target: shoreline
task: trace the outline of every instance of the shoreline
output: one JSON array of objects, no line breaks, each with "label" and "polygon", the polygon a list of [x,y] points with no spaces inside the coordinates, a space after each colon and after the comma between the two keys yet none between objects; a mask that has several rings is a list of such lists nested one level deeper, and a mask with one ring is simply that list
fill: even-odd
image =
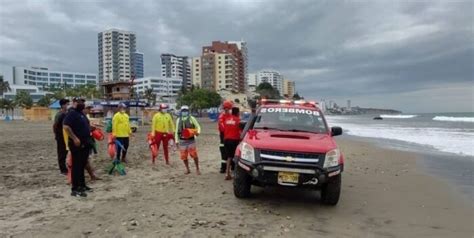
[{"label": "shoreline", "polygon": [[341,200],[335,208],[319,204],[319,192],[286,188],[252,188],[253,197],[246,200],[236,199],[232,192],[232,183],[224,180],[224,176],[219,173],[218,135],[215,124],[205,119],[200,119],[204,131],[198,141],[198,152],[200,156],[202,175],[198,177],[194,172],[188,176],[183,175],[184,168],[177,154],[171,154],[171,166],[166,166],[159,159],[156,166],[151,166],[148,149],[145,140],[148,127],[140,127],[130,147],[127,175],[122,177],[105,175],[104,170],[110,163],[105,150],[105,142],[100,144],[100,157],[93,159],[93,163],[103,180],[90,184],[95,190],[86,200],[69,197],[69,189],[64,178],[58,174],[50,122],[39,123],[23,122],[9,124],[0,121],[0,149],[2,153],[0,160],[0,237],[13,235],[20,237],[96,237],[184,237],[312,237],[316,236],[347,237],[471,237],[474,232],[471,222],[474,216],[474,208],[449,183],[427,172],[418,165],[423,159],[420,155],[410,152],[378,147],[373,144],[342,137],[336,139],[345,156],[346,165],[343,175]]},{"label": "shoreline", "polygon": [[371,144],[377,147],[404,152],[412,153],[418,156],[417,165],[426,173],[434,177],[441,177],[442,180],[447,182],[461,192],[465,199],[468,199],[474,208],[474,170],[473,165],[474,157],[472,156],[444,152],[428,146],[419,145],[403,141],[358,136],[346,134],[340,138],[347,140],[360,141]]}]

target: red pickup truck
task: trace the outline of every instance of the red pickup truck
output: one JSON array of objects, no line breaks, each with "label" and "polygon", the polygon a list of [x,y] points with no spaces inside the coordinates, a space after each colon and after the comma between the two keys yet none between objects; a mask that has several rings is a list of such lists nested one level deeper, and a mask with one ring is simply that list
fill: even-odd
[{"label": "red pickup truck", "polygon": [[322,112],[316,102],[280,100],[262,100],[256,114],[252,116],[246,124],[242,134],[242,140],[237,149],[234,160],[236,164],[235,175],[233,186],[234,193],[237,198],[243,198],[250,197],[251,185],[262,186],[274,185],[279,186],[308,187],[320,190],[322,203],[330,205],[337,205],[341,190],[341,178],[344,167],[344,159],[333,137],[342,134],[342,129],[338,127],[329,128]]}]

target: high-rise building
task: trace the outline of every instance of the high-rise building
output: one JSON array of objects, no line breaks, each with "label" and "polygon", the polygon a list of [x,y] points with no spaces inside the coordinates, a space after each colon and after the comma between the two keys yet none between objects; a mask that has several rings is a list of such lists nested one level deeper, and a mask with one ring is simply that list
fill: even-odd
[{"label": "high-rise building", "polygon": [[239,64],[239,68],[244,76],[244,86],[248,86],[247,81],[249,80],[248,75],[248,51],[247,44],[245,41],[241,40],[242,41],[228,41],[229,44],[236,44],[238,48],[241,52],[242,56],[242,62],[243,63]]},{"label": "high-rise building", "polygon": [[202,87],[202,83],[201,74],[202,73],[201,68],[201,57],[194,57],[193,56],[191,65],[192,71],[192,83],[193,85],[198,87]]},{"label": "high-rise building", "polygon": [[272,86],[278,90],[281,96],[283,96],[283,79],[282,75],[278,72],[273,70],[264,70],[257,73],[257,85],[264,82],[270,83]]},{"label": "high-rise building", "polygon": [[132,53],[136,52],[136,36],[133,32],[113,29],[98,33],[98,52],[99,74],[99,82],[128,81],[134,73],[134,70],[132,58]]},{"label": "high-rise building", "polygon": [[173,54],[161,54],[161,76],[171,78],[177,78],[182,80],[183,86],[189,89],[192,85],[191,70],[191,66],[189,61],[189,57],[185,56],[177,56]]},{"label": "high-rise building", "polygon": [[200,59],[193,58],[193,82],[201,82],[201,87],[204,88],[217,91],[223,89],[234,92],[245,92],[246,86],[246,60],[241,49],[246,50],[245,42],[240,43],[241,50],[238,45],[234,43],[227,42],[213,41],[211,46],[203,46],[202,53]]},{"label": "high-rise building", "polygon": [[135,78],[143,78],[144,76],[144,54],[140,52],[133,52],[132,55],[132,59],[133,71]]},{"label": "high-rise building", "polygon": [[39,88],[62,85],[75,86],[89,84],[97,85],[98,83],[97,75],[92,73],[66,72],[49,70],[48,68],[42,67],[21,67],[13,66],[13,85],[27,85],[38,86]]},{"label": "high-rise building", "polygon": [[292,98],[295,94],[295,83],[296,82],[285,79],[283,81],[283,96],[289,97]]}]

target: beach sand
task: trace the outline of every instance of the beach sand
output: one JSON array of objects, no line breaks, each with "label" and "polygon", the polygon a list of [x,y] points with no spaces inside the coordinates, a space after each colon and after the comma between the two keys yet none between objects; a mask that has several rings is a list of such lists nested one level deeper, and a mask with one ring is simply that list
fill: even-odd
[{"label": "beach sand", "polygon": [[126,176],[107,176],[104,171],[111,161],[107,158],[104,141],[100,146],[100,155],[92,161],[103,181],[88,184],[96,190],[85,199],[72,198],[64,176],[60,175],[57,167],[55,142],[51,132],[51,123],[13,122],[0,122],[0,237],[232,237],[451,237],[474,237],[474,211],[472,202],[464,198],[451,186],[442,180],[426,173],[416,165],[419,159],[416,154],[376,147],[366,142],[356,141],[341,137],[338,142],[346,158],[341,199],[336,208],[319,204],[319,194],[313,191],[278,188],[253,189],[253,197],[244,201],[235,198],[232,191],[232,182],[225,181],[223,175],[218,173],[219,161],[217,132],[213,123],[203,120],[203,132],[198,142],[198,147],[203,175],[183,175],[184,169],[177,153],[171,155],[172,166],[166,166],[160,159],[155,167],[151,165],[149,151],[145,140],[148,127],[141,127],[131,143]]}]

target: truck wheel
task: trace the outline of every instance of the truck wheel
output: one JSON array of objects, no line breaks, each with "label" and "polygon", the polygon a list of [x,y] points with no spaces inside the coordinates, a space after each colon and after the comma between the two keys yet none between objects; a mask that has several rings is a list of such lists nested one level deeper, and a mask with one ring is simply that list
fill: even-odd
[{"label": "truck wheel", "polygon": [[342,178],[340,174],[329,180],[329,182],[322,188],[321,193],[321,200],[323,204],[334,206],[338,203],[340,195],[341,189],[341,184]]},{"label": "truck wheel", "polygon": [[235,170],[235,176],[233,181],[233,185],[234,195],[238,198],[247,198],[250,196],[251,182],[251,178],[243,169],[236,165]]}]

